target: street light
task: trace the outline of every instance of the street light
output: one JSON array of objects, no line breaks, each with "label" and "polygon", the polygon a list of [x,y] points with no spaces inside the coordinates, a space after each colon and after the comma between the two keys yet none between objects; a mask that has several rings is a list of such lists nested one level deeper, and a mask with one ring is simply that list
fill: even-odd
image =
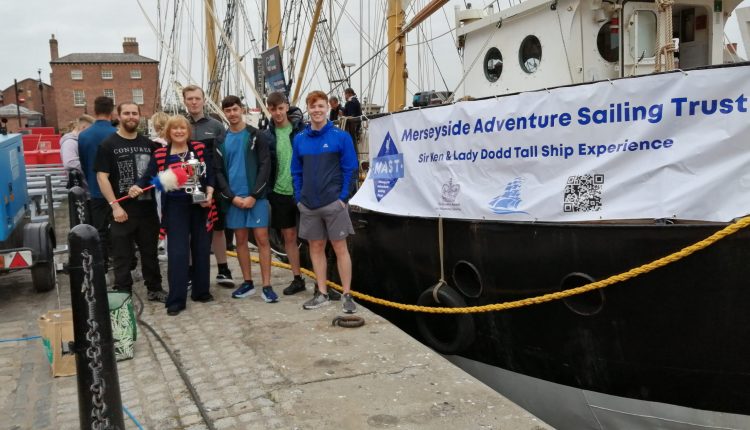
[{"label": "street light", "polygon": [[41,74],[42,69],[40,67],[38,70],[39,81],[38,84],[38,88],[40,92],[41,101],[42,113],[41,124],[43,127],[46,126],[46,118],[45,105],[43,93],[43,88],[44,90]]}]

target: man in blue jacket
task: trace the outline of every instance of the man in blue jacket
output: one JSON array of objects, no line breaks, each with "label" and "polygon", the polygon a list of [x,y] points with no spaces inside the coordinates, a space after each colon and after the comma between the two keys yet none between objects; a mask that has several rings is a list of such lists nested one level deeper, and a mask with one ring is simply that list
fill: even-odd
[{"label": "man in blue jacket", "polygon": [[332,122],[327,120],[329,108],[327,95],[321,91],[313,91],[307,96],[306,101],[310,122],[303,132],[295,136],[293,143],[293,154],[291,168],[295,196],[300,212],[299,236],[309,241],[311,258],[317,282],[317,288],[313,297],[303,305],[303,309],[315,309],[330,303],[326,282],[327,264],[325,250],[326,243],[330,240],[337,259],[337,266],[343,289],[343,310],[347,313],[356,313],[356,306],[350,294],[352,274],[352,265],[347,246],[346,237],[354,233],[349,215],[347,206],[353,174],[357,168],[358,163],[352,140],[349,134],[335,127]]}]

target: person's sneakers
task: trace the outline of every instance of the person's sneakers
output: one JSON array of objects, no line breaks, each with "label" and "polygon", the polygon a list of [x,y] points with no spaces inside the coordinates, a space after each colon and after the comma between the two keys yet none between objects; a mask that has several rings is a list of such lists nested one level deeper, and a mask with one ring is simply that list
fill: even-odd
[{"label": "person's sneakers", "polygon": [[274,303],[278,302],[278,297],[271,286],[266,286],[262,288],[261,296],[263,300],[267,303]]},{"label": "person's sneakers", "polygon": [[214,301],[214,297],[209,293],[208,293],[203,296],[196,298],[192,298],[193,301],[204,303],[212,302]]},{"label": "person's sneakers", "polygon": [[233,288],[235,284],[232,280],[231,272],[227,271],[228,272],[219,272],[216,277],[216,283],[221,286],[227,288]]},{"label": "person's sneakers", "polygon": [[316,309],[329,304],[330,302],[328,295],[322,293],[316,288],[315,294],[314,294],[313,298],[309,300],[303,304],[303,309],[308,310]]},{"label": "person's sneakers", "polygon": [[190,279],[188,279],[187,284],[187,290],[189,293],[192,289],[192,280]]},{"label": "person's sneakers", "polygon": [[254,294],[256,291],[252,282],[248,283],[249,282],[243,282],[239,288],[232,293],[232,297],[238,299],[247,297]]},{"label": "person's sneakers", "polygon": [[148,291],[147,295],[147,299],[150,301],[154,301],[162,303],[165,303],[167,298],[167,293],[163,290],[158,290],[156,291]]},{"label": "person's sneakers", "polygon": [[341,300],[341,293],[340,293],[336,290],[332,288],[329,288],[328,291],[329,300],[333,301],[337,301]]},{"label": "person's sneakers", "polygon": [[290,284],[290,285],[283,290],[283,295],[292,295],[306,290],[305,285],[305,280],[301,279],[294,279]]},{"label": "person's sneakers", "polygon": [[346,293],[343,297],[344,297],[343,304],[343,312],[348,314],[352,314],[356,312],[357,311],[355,302],[354,302],[352,297],[350,293]]}]

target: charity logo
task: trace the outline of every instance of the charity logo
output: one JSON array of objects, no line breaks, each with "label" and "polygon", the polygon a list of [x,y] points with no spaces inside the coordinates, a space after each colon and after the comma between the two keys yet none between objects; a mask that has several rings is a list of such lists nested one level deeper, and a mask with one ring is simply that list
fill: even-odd
[{"label": "charity logo", "polygon": [[489,207],[492,212],[499,214],[528,213],[517,209],[522,203],[521,195],[524,178],[520,177],[517,177],[506,184],[505,188],[502,194],[498,195],[489,202]]},{"label": "charity logo", "polygon": [[377,155],[373,160],[370,170],[370,176],[373,180],[376,199],[380,201],[393,189],[399,178],[404,178],[404,171],[403,154],[399,153],[394,141],[389,133],[387,133]]}]

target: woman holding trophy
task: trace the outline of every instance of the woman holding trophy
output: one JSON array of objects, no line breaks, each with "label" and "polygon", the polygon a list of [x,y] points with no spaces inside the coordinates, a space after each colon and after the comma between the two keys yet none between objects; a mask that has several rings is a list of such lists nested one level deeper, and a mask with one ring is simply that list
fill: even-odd
[{"label": "woman holding trophy", "polygon": [[[211,247],[210,238],[211,221],[213,217],[210,213],[213,194],[213,175],[210,169],[206,168],[204,145],[199,142],[190,142],[191,126],[183,116],[172,116],[166,123],[164,135],[168,145],[156,150],[146,173],[129,192],[130,197],[136,197],[151,183],[162,189],[162,223],[168,237],[167,245],[169,293],[165,304],[169,315],[177,315],[186,308],[188,281],[192,281],[191,297],[193,301],[210,302],[213,298],[209,291],[210,282],[209,251]],[[177,183],[166,185],[164,176],[179,178],[174,180]],[[164,175],[165,171],[176,175]]]}]

